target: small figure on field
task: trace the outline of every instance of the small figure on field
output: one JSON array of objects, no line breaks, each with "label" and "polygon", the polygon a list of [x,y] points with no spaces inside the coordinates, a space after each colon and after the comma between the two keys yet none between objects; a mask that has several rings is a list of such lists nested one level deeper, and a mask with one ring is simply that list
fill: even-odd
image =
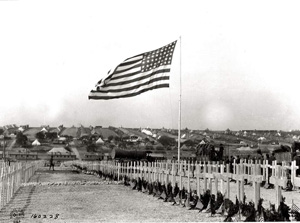
[{"label": "small figure on field", "polygon": [[261,149],[258,149],[257,152],[257,160],[259,161],[260,159],[261,163],[263,159],[264,161],[263,155]]},{"label": "small figure on field", "polygon": [[275,154],[276,153],[272,152],[270,157],[268,161],[269,164],[272,165],[272,161],[275,161],[276,159]]},{"label": "small figure on field", "polygon": [[49,168],[49,170],[51,170],[51,166],[54,172],[54,166],[53,155],[51,155],[49,165],[50,163]]},{"label": "small figure on field", "polygon": [[265,159],[269,161],[270,157],[269,154],[266,154]]},{"label": "small figure on field", "polygon": [[240,164],[240,156],[238,155],[236,159],[236,164]]},{"label": "small figure on field", "polygon": [[247,159],[247,161],[251,160],[251,156],[249,154],[246,159]]},{"label": "small figure on field", "polygon": [[218,160],[220,161],[223,160],[223,155],[224,149],[223,144],[220,144],[218,156]]}]

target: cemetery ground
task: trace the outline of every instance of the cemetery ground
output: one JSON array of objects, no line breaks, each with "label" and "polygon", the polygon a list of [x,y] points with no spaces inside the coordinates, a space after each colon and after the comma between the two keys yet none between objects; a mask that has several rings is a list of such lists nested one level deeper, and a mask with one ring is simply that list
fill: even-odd
[{"label": "cemetery ground", "polygon": [[[219,222],[224,220],[224,216],[219,216],[211,217],[211,213],[200,213],[196,210],[189,210],[180,206],[174,206],[170,203],[164,202],[152,196],[131,189],[131,187],[126,187],[119,182],[113,182],[105,181],[93,175],[72,172],[71,168],[65,167],[56,167],[56,171],[49,171],[48,168],[40,168],[31,179],[29,183],[23,185],[8,204],[0,211],[0,222],[43,222],[60,223],[65,222],[69,223],[78,222]],[[275,203],[275,190],[261,188],[261,197],[264,199],[263,206],[269,207],[269,202]],[[299,189],[291,192],[283,192],[287,204],[291,207],[292,201],[299,206],[300,202]],[[237,193],[237,184],[231,181],[230,186],[230,198],[233,202]],[[249,202],[254,196],[253,187],[245,184],[245,193]],[[19,213],[23,210],[24,216],[17,217],[12,214]]]}]

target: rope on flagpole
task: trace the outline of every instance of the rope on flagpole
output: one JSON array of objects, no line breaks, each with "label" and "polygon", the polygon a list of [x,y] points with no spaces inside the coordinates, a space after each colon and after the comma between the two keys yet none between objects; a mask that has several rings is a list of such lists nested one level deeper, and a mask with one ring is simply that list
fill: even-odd
[{"label": "rope on flagpole", "polygon": [[179,109],[178,126],[178,163],[180,163],[180,150],[181,128],[181,93],[182,95],[181,84],[182,84],[181,81],[182,81],[181,78],[181,50],[182,52],[181,47],[181,36],[179,37],[180,41],[180,82],[179,99]]},{"label": "rope on flagpole", "polygon": [[169,102],[170,106],[171,120],[171,128],[174,129],[174,117],[173,108],[174,108],[172,103],[171,96],[171,91],[169,87]]}]

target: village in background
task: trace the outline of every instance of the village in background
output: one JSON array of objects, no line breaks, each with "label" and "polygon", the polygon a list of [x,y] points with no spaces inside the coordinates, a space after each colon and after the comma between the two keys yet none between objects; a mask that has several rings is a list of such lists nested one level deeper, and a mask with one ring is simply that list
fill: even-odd
[{"label": "village in background", "polygon": [[[156,160],[171,159],[177,159],[178,155],[178,130],[166,129],[135,128],[91,126],[87,127],[82,126],[76,127],[65,127],[61,125],[57,127],[52,127],[45,125],[38,127],[32,127],[28,125],[24,125],[18,126],[16,124],[3,126],[0,130],[0,137],[1,147],[0,152],[2,159],[12,162],[18,161],[49,160],[52,155],[57,166],[63,161],[74,160],[82,160],[86,161],[107,160],[112,159],[112,151],[116,149],[121,150],[145,151]],[[291,160],[291,152],[282,149],[287,146],[290,147],[295,141],[299,141],[300,135],[300,130],[289,131],[269,130],[248,130],[232,131],[228,129],[224,131],[215,131],[207,129],[203,130],[191,130],[186,128],[181,130],[180,158],[193,161],[201,159],[198,152],[201,145],[208,144],[213,145],[218,152],[220,145],[224,147],[223,159],[226,159],[231,156],[247,157],[256,155],[258,149],[264,154],[278,152],[277,158],[289,161]]]}]

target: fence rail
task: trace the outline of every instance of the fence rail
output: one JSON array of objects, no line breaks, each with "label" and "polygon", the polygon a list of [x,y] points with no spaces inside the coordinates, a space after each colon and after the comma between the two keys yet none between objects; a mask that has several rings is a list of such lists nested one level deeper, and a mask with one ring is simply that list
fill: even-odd
[{"label": "fence rail", "polygon": [[8,165],[9,164],[3,162],[0,167],[1,167],[0,172],[0,210],[11,200],[13,196],[18,190],[22,184],[28,182],[33,175],[37,169],[38,167],[42,165],[42,161],[36,161],[34,162],[30,162],[24,163],[18,162],[20,163],[15,163]]},{"label": "fence rail", "polygon": [[[283,163],[279,166],[275,160],[270,165],[266,159],[262,163],[258,161],[254,162],[251,160],[242,160],[237,164],[235,159],[232,164],[227,164],[216,162],[189,162],[183,161],[179,163],[168,161],[146,162],[125,162],[121,163],[116,161],[100,161],[96,162],[76,161],[69,161],[68,163],[74,166],[78,166],[85,171],[92,171],[96,172],[100,171],[107,175],[111,175],[118,180],[124,179],[125,175],[129,179],[143,179],[149,182],[153,182],[157,181],[166,185],[169,183],[174,187],[176,183],[181,191],[184,187],[189,192],[194,189],[199,197],[202,191],[204,193],[208,188],[215,196],[219,190],[226,198],[230,198],[230,181],[235,179],[237,187],[237,197],[239,201],[242,201],[244,194],[244,183],[251,183],[253,188],[254,196],[254,202],[256,209],[260,198],[260,187],[262,182],[274,185],[276,193],[276,207],[278,207],[282,198],[281,189],[286,187],[289,179],[295,187],[300,187],[300,178],[296,176],[296,170],[300,167],[297,167],[295,161],[288,163]],[[201,179],[203,186],[199,185]]]}]

